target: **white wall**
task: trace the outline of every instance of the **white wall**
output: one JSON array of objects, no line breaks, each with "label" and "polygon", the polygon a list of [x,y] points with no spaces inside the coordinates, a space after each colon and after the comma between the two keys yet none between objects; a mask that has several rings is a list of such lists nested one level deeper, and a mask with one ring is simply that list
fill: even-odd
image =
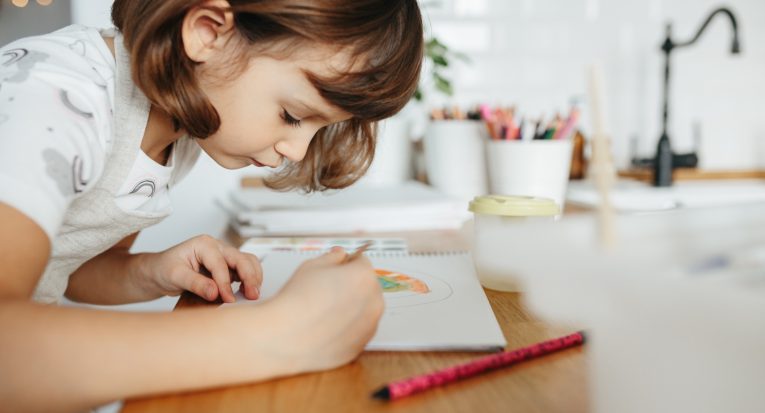
[{"label": "white wall", "polygon": [[71,0],[71,18],[73,23],[82,24],[87,26],[104,28],[111,26],[111,18],[110,16],[112,0]]},{"label": "white wall", "polygon": [[[607,114],[617,161],[626,165],[629,137],[639,136],[642,150],[652,154],[660,131],[661,76],[663,61],[659,46],[663,40],[665,22],[674,21],[674,40],[686,40],[694,34],[709,11],[723,4],[718,0],[440,0],[440,6],[425,7],[430,30],[446,43],[469,54],[473,62],[459,65],[452,71],[457,95],[451,100],[430,94],[430,101],[436,103],[446,101],[464,104],[480,102],[518,104],[518,109],[534,116],[566,109],[571,97],[586,97],[585,69],[596,58],[604,62],[607,87]],[[700,122],[702,127],[701,163],[704,168],[765,167],[765,118],[759,114],[765,107],[765,26],[765,2],[758,0],[731,0],[724,3],[733,9],[738,19],[743,53],[736,58],[729,55],[730,32],[728,22],[717,16],[696,46],[674,51],[670,133],[676,150],[690,149],[693,122]],[[589,114],[583,113],[585,127],[589,122]]]}]

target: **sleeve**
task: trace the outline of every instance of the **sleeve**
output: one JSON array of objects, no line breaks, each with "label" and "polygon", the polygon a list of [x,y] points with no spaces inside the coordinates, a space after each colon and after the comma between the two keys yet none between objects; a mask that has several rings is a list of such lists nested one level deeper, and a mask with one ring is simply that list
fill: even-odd
[{"label": "sleeve", "polygon": [[77,90],[69,85],[66,90],[52,82],[30,76],[20,81],[10,81],[6,78],[0,85],[0,201],[14,207],[34,220],[46,233],[52,241],[60,227],[68,207],[75,198],[90,189],[100,175],[106,154],[104,140],[100,138],[94,111],[89,109],[95,100],[89,98],[87,89]]}]

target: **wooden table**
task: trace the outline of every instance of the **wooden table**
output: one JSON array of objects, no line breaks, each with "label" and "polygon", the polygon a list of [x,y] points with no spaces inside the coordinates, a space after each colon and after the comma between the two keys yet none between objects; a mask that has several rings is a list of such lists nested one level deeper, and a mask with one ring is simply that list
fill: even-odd
[{"label": "wooden table", "polygon": [[[717,180],[761,179],[765,179],[765,170],[758,169],[738,170],[704,170],[697,168],[674,168],[672,172],[673,180],[678,181]],[[653,182],[653,168],[634,168],[625,170],[618,171],[618,177],[633,179],[649,183]]]},{"label": "wooden table", "polygon": [[[589,411],[584,347],[579,347],[470,379],[394,402],[386,402],[370,399],[371,392],[388,382],[474,359],[479,354],[456,352],[365,352],[355,361],[337,369],[246,385],[190,393],[169,395],[126,401],[124,413],[175,412],[434,412],[563,412],[572,413]],[[485,291],[511,349],[570,333],[572,329],[547,324],[536,319],[525,310],[521,294]],[[374,234],[378,236],[406,237],[412,251],[464,250],[468,246],[471,229],[467,227],[459,231],[437,231],[397,234]],[[182,296],[175,310],[201,305],[214,305],[189,294]]]}]

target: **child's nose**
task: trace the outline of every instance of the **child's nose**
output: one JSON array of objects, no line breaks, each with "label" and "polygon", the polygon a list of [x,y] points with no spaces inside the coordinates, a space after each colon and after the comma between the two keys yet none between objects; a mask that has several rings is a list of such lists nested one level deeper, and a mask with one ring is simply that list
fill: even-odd
[{"label": "child's nose", "polygon": [[308,147],[316,131],[313,131],[311,134],[305,133],[296,134],[286,139],[279,141],[275,146],[276,151],[292,162],[299,162],[305,157]]}]

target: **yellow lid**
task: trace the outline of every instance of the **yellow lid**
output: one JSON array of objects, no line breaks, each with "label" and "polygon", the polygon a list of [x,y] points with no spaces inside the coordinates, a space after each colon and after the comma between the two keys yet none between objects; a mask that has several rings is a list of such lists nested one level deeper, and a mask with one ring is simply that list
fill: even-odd
[{"label": "yellow lid", "polygon": [[469,203],[469,210],[475,213],[489,215],[512,216],[553,216],[560,214],[560,208],[552,199],[527,196],[514,196],[486,195],[476,197]]}]

